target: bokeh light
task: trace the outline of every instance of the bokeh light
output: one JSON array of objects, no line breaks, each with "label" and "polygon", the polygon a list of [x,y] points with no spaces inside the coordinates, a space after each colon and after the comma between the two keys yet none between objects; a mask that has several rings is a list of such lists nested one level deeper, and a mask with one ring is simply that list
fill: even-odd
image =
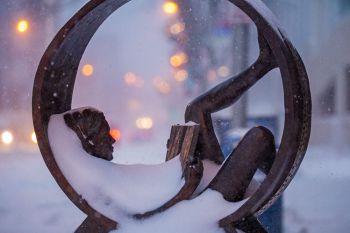
[{"label": "bokeh light", "polygon": [[219,76],[224,78],[228,76],[229,76],[231,71],[230,70],[227,66],[222,66],[218,68],[217,73]]},{"label": "bokeh light", "polygon": [[168,1],[164,3],[163,6],[163,10],[166,14],[170,15],[175,14],[178,12],[178,6],[175,2],[169,1]]},{"label": "bokeh light", "polygon": [[5,144],[11,144],[13,141],[13,135],[10,131],[6,130],[7,131],[2,132],[1,137],[2,142]]},{"label": "bokeh light", "polygon": [[176,71],[174,75],[174,79],[178,82],[182,82],[186,80],[188,77],[188,72],[185,70],[184,69]]},{"label": "bokeh light", "polygon": [[120,130],[119,130],[115,128],[114,128],[110,130],[110,135],[115,139],[113,140],[119,141],[121,138],[121,134]]},{"label": "bokeh light", "polygon": [[35,144],[37,144],[37,138],[35,132],[32,132],[31,137],[31,141]]},{"label": "bokeh light", "polygon": [[94,68],[93,65],[89,64],[85,64],[82,69],[82,74],[87,77],[92,76],[94,72]]},{"label": "bokeh light", "polygon": [[181,52],[180,53],[176,53],[176,54],[170,57],[170,64],[174,67],[176,68],[179,67],[184,64],[187,63],[188,59],[187,55],[185,53]]},{"label": "bokeh light", "polygon": [[185,24],[183,23],[178,22],[170,26],[170,33],[174,35],[176,35],[184,31],[185,29]]},{"label": "bokeh light", "polygon": [[136,127],[140,129],[151,129],[153,126],[153,122],[152,118],[148,117],[141,117],[136,120]]},{"label": "bokeh light", "polygon": [[16,28],[18,32],[22,33],[26,32],[29,28],[29,22],[26,20],[19,20],[17,23],[17,24]]},{"label": "bokeh light", "polygon": [[169,94],[171,91],[171,86],[168,82],[161,78],[158,77],[154,79],[153,83],[156,89],[162,94]]}]

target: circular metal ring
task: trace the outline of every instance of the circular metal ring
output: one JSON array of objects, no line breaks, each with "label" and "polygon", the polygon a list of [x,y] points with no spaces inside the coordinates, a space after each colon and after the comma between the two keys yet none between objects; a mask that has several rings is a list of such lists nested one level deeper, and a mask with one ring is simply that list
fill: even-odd
[{"label": "circular metal ring", "polygon": [[[76,192],[63,175],[54,158],[50,145],[47,132],[49,119],[52,114],[62,113],[71,109],[73,89],[79,64],[86,47],[98,28],[108,16],[130,0],[92,0],[73,16],[58,33],[49,46],[42,58],[36,74],[33,91],[33,119],[39,147],[45,162],[53,176],[61,188],[73,203],[90,217],[109,229],[115,229],[117,223],[98,212],[94,209]],[[259,31],[265,38],[273,53],[278,63],[282,77],[284,92],[285,114],[285,124],[281,143],[276,160],[270,172],[255,194],[236,212],[219,221],[222,227],[238,222],[242,219],[252,215],[256,215],[271,205],[285,188],[293,177],[301,162],[305,153],[309,138],[311,121],[311,100],[307,75],[303,64],[298,54],[276,23],[275,19],[271,17],[268,9],[260,1],[246,0],[229,0],[243,11],[253,20]]]}]

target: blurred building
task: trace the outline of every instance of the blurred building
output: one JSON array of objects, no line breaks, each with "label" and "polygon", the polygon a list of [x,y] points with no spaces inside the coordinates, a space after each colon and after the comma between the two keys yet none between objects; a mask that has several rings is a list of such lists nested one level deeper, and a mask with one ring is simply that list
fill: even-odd
[{"label": "blurred building", "polygon": [[53,25],[55,21],[57,6],[57,1],[45,0],[20,0],[16,1],[4,0],[0,7],[1,22],[3,22],[2,27],[0,52],[1,56],[0,78],[1,82],[0,93],[0,111],[16,111],[23,110],[27,111],[31,109],[31,90],[35,72],[40,56],[45,49],[44,45],[47,44],[48,36],[52,35]]},{"label": "blurred building", "polygon": [[[337,137],[336,142],[343,145],[350,142],[350,122],[349,118],[350,110],[350,54],[348,43],[350,39],[350,0],[311,0],[307,1],[299,0],[264,0],[266,4],[277,16],[288,36],[301,55],[306,65],[309,75],[313,100],[313,118],[312,143],[323,143]],[[256,38],[256,28],[252,25],[248,26],[248,34],[239,39],[243,35],[242,26],[246,23],[237,21],[237,10],[227,1],[212,1],[208,3],[193,1],[179,1],[182,12],[182,19],[187,27],[185,31],[188,41],[177,41],[178,44],[186,43],[185,50],[188,54],[189,62],[186,67],[189,73],[189,78],[186,86],[196,95],[211,86],[241,71],[257,57],[258,48]],[[275,71],[269,74],[267,78],[262,79],[249,93],[246,99],[236,111],[225,111],[236,120],[243,116],[238,115],[245,111],[247,117],[270,115],[278,116],[281,129],[284,116],[284,107],[281,98],[275,98],[283,95],[279,72]],[[225,67],[227,74],[220,79],[220,67]],[[196,84],[201,85],[200,89],[195,89]],[[245,49],[244,44],[249,44]],[[266,89],[272,90],[266,93]]]},{"label": "blurred building", "polygon": [[27,143],[30,139],[33,130],[31,114],[31,100],[33,83],[35,74],[40,58],[54,33],[58,15],[56,13],[59,6],[66,1],[42,0],[18,0],[14,1],[8,0],[2,0],[0,7],[1,32],[0,35],[0,130],[10,130],[19,141]]},{"label": "blurred building", "polygon": [[313,93],[314,103],[313,138],[316,143],[324,143],[331,142],[341,147],[350,143],[350,50],[349,46],[350,36],[350,17],[346,17],[335,26],[333,31],[328,40],[321,44],[318,51],[312,54],[309,65],[309,74],[311,78],[311,82]]},{"label": "blurred building", "polygon": [[331,143],[335,144],[339,147],[349,144],[350,140],[350,80],[350,52],[349,48],[350,34],[350,1],[346,0],[313,0],[305,1],[299,0],[295,1],[287,0],[280,1],[268,0],[266,1],[281,21],[292,41],[304,59],[309,76],[313,102],[313,122],[311,142],[318,144]]}]

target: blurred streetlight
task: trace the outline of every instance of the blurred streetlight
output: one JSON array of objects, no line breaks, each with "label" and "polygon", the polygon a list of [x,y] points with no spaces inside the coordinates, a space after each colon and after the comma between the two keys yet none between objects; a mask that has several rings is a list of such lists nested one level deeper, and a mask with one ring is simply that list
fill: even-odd
[{"label": "blurred streetlight", "polygon": [[224,78],[230,75],[230,69],[226,66],[222,66],[218,68],[217,73],[219,76]]},{"label": "blurred streetlight", "polygon": [[37,144],[37,138],[35,132],[32,132],[31,137],[32,142],[35,144]]},{"label": "blurred streetlight", "polygon": [[5,144],[11,144],[13,141],[13,135],[10,131],[6,130],[3,133],[2,131],[1,138],[2,142]]},{"label": "blurred streetlight", "polygon": [[136,120],[136,124],[137,128],[142,129],[151,129],[153,126],[153,122],[152,118],[148,117],[141,117]]},{"label": "blurred streetlight", "polygon": [[168,1],[164,3],[163,6],[163,10],[166,14],[171,15],[176,14],[178,11],[178,7],[177,3],[170,1]]},{"label": "blurred streetlight", "polygon": [[188,72],[185,70],[184,69],[176,71],[174,75],[174,79],[178,82],[182,82],[186,80],[188,77]]},{"label": "blurred streetlight", "polygon": [[23,20],[19,20],[17,23],[17,24],[16,28],[19,33],[25,33],[29,28],[29,22],[27,20],[21,19]]},{"label": "blurred streetlight", "polygon": [[127,72],[124,76],[124,80],[127,85],[134,85],[137,81],[137,77],[134,73],[130,72]]},{"label": "blurred streetlight", "polygon": [[171,25],[169,29],[171,34],[176,35],[177,35],[184,31],[185,29],[185,24],[180,22],[178,22],[176,23],[172,25]]},{"label": "blurred streetlight", "polygon": [[142,77],[137,76],[136,74],[131,72],[127,72],[124,76],[124,82],[129,86],[135,87],[138,88],[142,88],[144,85],[144,79],[143,81]]},{"label": "blurred streetlight", "polygon": [[82,74],[87,77],[91,76],[92,75],[94,71],[94,67],[90,64],[85,64],[82,69]]},{"label": "blurred streetlight", "polygon": [[117,141],[119,141],[121,138],[121,134],[120,130],[119,130],[115,128],[110,130],[110,135]]},{"label": "blurred streetlight", "polygon": [[154,79],[153,83],[156,88],[161,94],[165,94],[165,95],[170,93],[171,92],[171,88],[170,84],[166,81],[158,77]]},{"label": "blurred streetlight", "polygon": [[217,74],[215,70],[214,69],[210,69],[207,74],[207,78],[209,81],[213,81],[217,79]]},{"label": "blurred streetlight", "polygon": [[184,64],[187,63],[188,59],[187,55],[185,53],[181,52],[182,53],[178,53],[170,57],[170,64],[174,67],[176,68],[179,67]]}]

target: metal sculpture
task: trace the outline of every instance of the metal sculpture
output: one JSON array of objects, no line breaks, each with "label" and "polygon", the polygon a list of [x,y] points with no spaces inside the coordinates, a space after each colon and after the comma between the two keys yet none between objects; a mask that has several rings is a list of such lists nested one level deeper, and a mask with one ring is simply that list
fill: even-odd
[{"label": "metal sculpture", "polygon": [[[208,186],[222,193],[227,200],[232,201],[241,199],[254,172],[259,168],[266,173],[266,177],[258,189],[248,200],[244,205],[235,212],[219,221],[219,225],[227,232],[236,232],[235,228],[241,229],[247,232],[266,232],[255,217],[261,213],[275,201],[287,186],[295,174],[304,156],[310,135],[311,107],[311,102],[308,79],[303,63],[297,52],[280,28],[269,10],[258,0],[229,0],[247,14],[253,21],[257,27],[259,38],[260,53],[256,62],[240,74],[220,84],[197,98],[187,106],[184,120],[199,123],[199,132],[192,128],[192,135],[189,143],[180,128],[173,128],[171,138],[173,145],[169,145],[167,159],[182,148],[188,153],[194,153],[193,157],[187,160],[196,163],[202,159],[209,159],[219,164],[223,163],[223,157],[217,140],[214,133],[210,114],[231,105],[246,91],[271,70],[277,67],[280,69],[284,91],[285,117],[284,129],[280,147],[276,153],[273,143],[273,137],[267,129],[260,127],[254,128],[246,135],[216,176]],[[74,204],[89,216],[75,232],[107,232],[117,228],[117,223],[95,210],[84,200],[74,190],[62,173],[55,160],[51,149],[48,137],[48,123],[51,115],[65,112],[71,109],[72,96],[74,84],[80,60],[90,40],[96,31],[106,18],[129,0],[92,0],[81,9],[58,33],[44,54],[37,71],[33,92],[33,121],[40,149],[47,166],[61,188]],[[67,122],[71,122],[72,129],[80,122],[75,116],[67,117]],[[162,211],[178,201],[166,203],[158,211]],[[105,159],[110,159],[110,155],[107,150]],[[190,189],[197,185],[190,182]],[[251,148],[248,157],[246,148]],[[245,158],[250,164],[244,162]],[[241,175],[244,169],[244,176]]]}]

